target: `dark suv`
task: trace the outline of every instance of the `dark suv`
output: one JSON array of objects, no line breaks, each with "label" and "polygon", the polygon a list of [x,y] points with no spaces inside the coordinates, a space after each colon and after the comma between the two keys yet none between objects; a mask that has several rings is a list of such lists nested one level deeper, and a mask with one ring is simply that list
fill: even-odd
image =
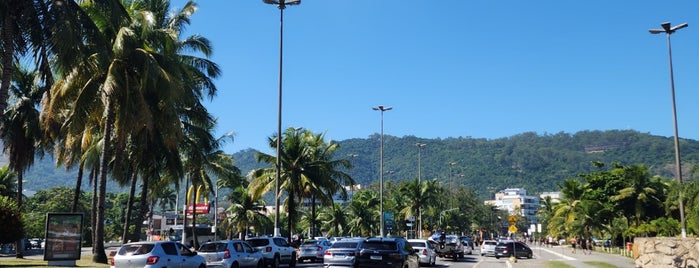
[{"label": "dark suv", "polygon": [[533,254],[532,250],[524,243],[517,241],[509,241],[505,242],[501,242],[496,245],[495,250],[495,257],[499,259],[501,257],[511,257],[513,256],[517,258],[526,258],[531,259]]},{"label": "dark suv", "polygon": [[357,258],[357,268],[419,268],[419,257],[408,241],[402,237],[378,238],[371,238],[367,239],[362,243],[360,252]]}]

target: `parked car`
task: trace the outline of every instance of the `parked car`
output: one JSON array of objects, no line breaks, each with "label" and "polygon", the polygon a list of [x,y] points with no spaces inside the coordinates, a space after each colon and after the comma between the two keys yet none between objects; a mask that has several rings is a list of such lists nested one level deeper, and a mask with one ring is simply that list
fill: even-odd
[{"label": "parked car", "polygon": [[299,246],[297,254],[297,260],[300,262],[304,262],[305,260],[309,260],[312,262],[323,261],[324,256],[325,252],[331,245],[330,241],[326,239],[322,240],[306,240]]},{"label": "parked car", "polygon": [[474,244],[473,246],[473,241],[468,239],[461,239],[462,246],[464,255],[469,255],[473,254]]},{"label": "parked car", "polygon": [[369,238],[362,242],[361,249],[358,257],[357,258],[357,268],[419,268],[419,257],[410,244],[406,239],[399,237],[384,238],[382,237],[377,237],[375,238]]},{"label": "parked car", "polygon": [[484,240],[480,247],[480,252],[481,256],[495,256],[495,247],[496,247],[498,243],[494,240]]},{"label": "parked car", "polygon": [[529,247],[529,246],[522,242],[516,241],[510,241],[506,242],[500,242],[495,248],[495,258],[506,257],[511,257],[513,256],[517,258],[526,258],[531,259],[533,255],[533,251]]},{"label": "parked car", "polygon": [[359,254],[361,247],[362,243],[365,239],[357,238],[346,238],[335,242],[330,248],[326,250],[324,256],[323,263],[326,268],[339,266],[346,267],[356,267],[356,258]]},{"label": "parked car", "polygon": [[110,268],[133,268],[137,267],[142,268],[169,267],[198,268],[206,268],[206,262],[203,257],[192,251],[187,247],[179,242],[175,241],[151,241],[147,242],[141,242],[127,243],[120,247],[110,261]]},{"label": "parked car", "polygon": [[423,239],[409,239],[408,241],[411,245],[419,257],[419,261],[420,265],[434,266],[436,262],[437,254],[434,249],[434,244],[429,242]]},{"label": "parked car", "polygon": [[282,237],[271,237],[266,236],[262,237],[256,237],[245,239],[249,244],[261,252],[266,266],[268,265],[274,268],[278,268],[282,264],[288,264],[292,268],[296,267],[296,250],[288,242],[286,238]]},{"label": "parked car", "polygon": [[264,268],[264,260],[261,253],[246,242],[242,240],[226,240],[222,241],[207,242],[201,245],[197,253],[206,259],[206,264],[208,268],[214,267],[227,268],[237,267],[238,268]]}]

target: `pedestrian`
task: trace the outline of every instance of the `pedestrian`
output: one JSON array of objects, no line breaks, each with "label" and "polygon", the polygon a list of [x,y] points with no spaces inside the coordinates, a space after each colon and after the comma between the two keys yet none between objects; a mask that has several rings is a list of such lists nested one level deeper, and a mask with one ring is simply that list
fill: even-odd
[{"label": "pedestrian", "polygon": [[584,255],[587,255],[587,242],[586,238],[582,237],[579,239],[580,243],[580,247]]},{"label": "pedestrian", "polygon": [[577,240],[575,236],[571,239],[570,243],[571,241],[572,253],[575,254],[576,252],[576,250]]},{"label": "pedestrian", "polygon": [[594,247],[595,245],[594,239],[593,241],[592,238],[588,238],[588,255],[591,255]]}]

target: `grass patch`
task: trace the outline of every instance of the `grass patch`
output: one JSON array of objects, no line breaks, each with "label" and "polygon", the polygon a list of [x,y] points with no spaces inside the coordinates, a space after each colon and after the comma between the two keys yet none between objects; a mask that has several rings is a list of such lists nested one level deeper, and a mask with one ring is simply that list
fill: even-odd
[{"label": "grass patch", "polygon": [[[32,259],[24,258],[26,259],[6,258],[2,258],[0,261],[0,267],[16,267],[20,268],[41,267],[55,267],[53,266],[48,266],[48,261],[44,261],[43,259]],[[92,262],[92,255],[83,255],[80,260],[76,260],[76,267],[102,268],[110,267],[108,264],[99,264]]]},{"label": "grass patch", "polygon": [[607,263],[603,262],[593,261],[585,261],[584,263],[595,267],[604,268],[618,268],[617,266]]},{"label": "grass patch", "polygon": [[574,266],[572,266],[560,261],[550,261],[546,263],[546,266],[550,268],[570,268]]}]

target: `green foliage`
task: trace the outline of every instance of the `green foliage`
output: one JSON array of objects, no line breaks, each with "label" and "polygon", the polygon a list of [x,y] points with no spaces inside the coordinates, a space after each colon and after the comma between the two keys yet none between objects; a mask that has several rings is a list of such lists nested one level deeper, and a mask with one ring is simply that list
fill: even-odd
[{"label": "green foliage", "polygon": [[21,218],[20,211],[16,203],[12,198],[4,196],[0,196],[0,220],[3,224],[3,230],[0,234],[0,244],[9,243],[14,242],[24,237],[24,226]]}]

